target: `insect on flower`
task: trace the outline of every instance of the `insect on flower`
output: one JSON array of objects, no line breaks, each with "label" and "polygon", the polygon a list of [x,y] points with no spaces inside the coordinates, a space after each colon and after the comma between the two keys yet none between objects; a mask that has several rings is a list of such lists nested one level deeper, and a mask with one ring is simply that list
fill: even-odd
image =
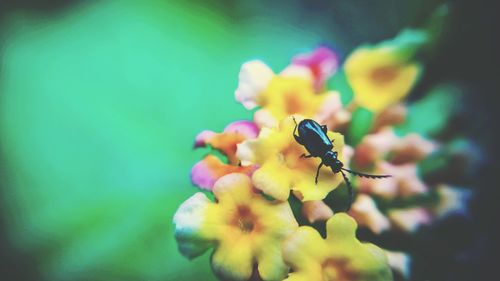
[{"label": "insect on flower", "polygon": [[[341,173],[348,187],[349,199],[349,203],[346,211],[349,211],[353,200],[353,196],[352,187],[344,171],[361,177],[372,178],[384,178],[391,177],[391,175],[374,175],[362,173],[350,170],[343,167],[343,163],[337,158],[338,152],[332,150],[334,146],[333,145],[334,140],[330,140],[327,135],[327,129],[326,125],[320,125],[315,121],[311,119],[304,119],[298,125],[297,123],[294,117],[295,127],[293,133],[294,138],[299,144],[303,145],[310,154],[308,155],[302,154],[301,158],[321,157],[321,162],[318,167],[315,179],[315,183],[317,184],[320,170],[323,165],[330,167],[333,173]],[[297,127],[298,129],[298,136],[297,133]]]}]

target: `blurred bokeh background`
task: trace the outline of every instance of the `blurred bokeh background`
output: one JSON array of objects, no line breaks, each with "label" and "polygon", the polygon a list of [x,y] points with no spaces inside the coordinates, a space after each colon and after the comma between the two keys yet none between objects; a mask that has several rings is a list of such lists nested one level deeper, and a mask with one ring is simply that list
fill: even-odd
[{"label": "blurred bokeh background", "polygon": [[[233,100],[241,63],[259,57],[277,71],[287,65],[293,55],[313,48],[321,43],[331,45],[342,59],[356,46],[391,38],[403,28],[423,25],[437,7],[446,2],[441,0],[383,1],[233,1],[227,0],[205,1],[3,1],[0,7],[0,280],[215,280],[208,265],[209,254],[189,262],[177,252],[171,221],[176,208],[195,191],[189,180],[190,167],[206,152],[192,150],[195,135],[205,128],[220,132],[230,121],[251,118],[250,114]],[[471,177],[470,185],[476,195],[471,202],[471,217],[468,221],[450,220],[423,231],[419,241],[429,249],[423,252],[424,270],[414,273],[413,280],[475,280],[477,276],[493,272],[492,258],[498,254],[493,216],[498,213],[494,158],[496,122],[495,97],[498,93],[497,46],[493,43],[498,22],[494,19],[493,10],[480,1],[450,1],[449,18],[426,65],[424,76],[410,99],[417,100],[433,86],[441,82],[454,82],[462,91],[460,112],[454,120],[463,135],[473,139],[489,157]]]}]

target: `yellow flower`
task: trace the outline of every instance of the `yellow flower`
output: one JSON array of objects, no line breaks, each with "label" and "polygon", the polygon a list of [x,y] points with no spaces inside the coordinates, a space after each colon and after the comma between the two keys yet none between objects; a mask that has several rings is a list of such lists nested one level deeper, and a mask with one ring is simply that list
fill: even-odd
[{"label": "yellow flower", "polygon": [[288,267],[283,262],[280,249],[283,239],[298,227],[288,202],[271,202],[253,191],[250,179],[246,174],[233,173],[222,177],[214,184],[213,191],[217,202],[213,203],[202,193],[198,192],[181,205],[174,216],[175,232],[180,252],[188,258],[192,258],[201,254],[211,247],[215,248],[212,258],[212,268],[217,275],[225,280],[248,280],[252,274],[254,263],[257,264],[258,273],[263,280],[282,280],[288,271]]},{"label": "yellow flower", "polygon": [[[338,186],[344,180],[340,174],[333,174],[331,170],[325,166],[321,167],[318,184],[315,184],[315,177],[317,169],[321,161],[319,158],[301,158],[300,156],[307,153],[304,147],[296,142],[293,136],[295,124],[292,118],[290,117],[283,120],[277,128],[263,128],[256,139],[247,140],[242,143],[238,144],[237,153],[237,157],[241,160],[243,165],[256,164],[260,166],[252,175],[252,180],[256,188],[260,189],[266,194],[278,200],[287,200],[291,189],[301,201],[317,200],[321,200],[325,198],[327,194]],[[341,134],[328,131],[329,138],[334,140],[334,150],[338,152],[339,160],[343,161],[344,138]]]},{"label": "yellow flower", "polygon": [[374,46],[362,46],[355,50],[347,59],[344,66],[347,78],[353,90],[355,102],[359,105],[368,109],[374,112],[380,112],[389,106],[398,102],[408,94],[418,78],[421,71],[421,66],[416,62],[412,60],[412,55],[402,46],[388,42],[384,42]]},{"label": "yellow flower", "polygon": [[297,114],[323,122],[322,117],[329,117],[341,108],[340,100],[338,94],[334,92],[324,92],[319,94],[315,92],[314,81],[312,75],[307,67],[292,65],[287,68],[278,75],[274,74],[270,68],[261,61],[251,61],[244,64],[241,69],[239,77],[239,84],[235,94],[236,100],[240,102],[248,109],[252,109],[259,106],[259,110],[255,112],[254,121],[261,127],[276,127],[281,120],[291,115]]},{"label": "yellow flower", "polygon": [[258,103],[263,108],[255,113],[255,123],[270,127],[276,126],[278,121],[293,114],[299,114],[305,116],[312,117],[316,114],[324,100],[325,95],[315,95],[312,81],[297,77],[287,77],[275,76],[271,81],[267,88],[258,96]]},{"label": "yellow flower", "polygon": [[387,258],[384,251],[373,244],[363,243],[356,239],[355,233],[357,226],[355,221],[345,213],[338,213],[327,221],[327,238],[323,239],[319,233],[311,227],[307,226],[303,226],[299,228],[285,240],[282,248],[283,258],[290,267],[294,273],[290,273],[286,281],[359,281],[363,280],[370,281],[385,281],[392,280],[392,277]]}]

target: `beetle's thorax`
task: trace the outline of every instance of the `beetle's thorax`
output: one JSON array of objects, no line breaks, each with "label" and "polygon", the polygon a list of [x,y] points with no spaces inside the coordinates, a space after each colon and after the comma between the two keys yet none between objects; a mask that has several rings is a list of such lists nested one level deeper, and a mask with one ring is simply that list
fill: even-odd
[{"label": "beetle's thorax", "polygon": [[331,168],[334,173],[339,173],[343,166],[343,163],[337,158],[338,154],[337,152],[331,151],[327,151],[323,157],[322,156],[322,161],[324,164],[325,165]]}]

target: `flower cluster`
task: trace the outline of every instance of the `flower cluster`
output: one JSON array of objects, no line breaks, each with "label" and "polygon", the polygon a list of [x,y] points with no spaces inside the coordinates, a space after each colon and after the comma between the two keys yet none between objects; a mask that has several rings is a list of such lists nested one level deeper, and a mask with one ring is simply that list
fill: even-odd
[{"label": "flower cluster", "polygon": [[[425,131],[412,131],[410,122],[415,114],[412,106],[404,101],[417,82],[424,66],[417,55],[427,41],[424,31],[410,30],[400,34],[395,38],[375,45],[358,47],[348,56],[341,67],[339,57],[329,48],[322,46],[310,53],[296,56],[283,71],[276,73],[262,61],[250,61],[242,65],[235,97],[247,110],[255,109],[252,121],[237,121],[230,124],[220,133],[205,130],[196,137],[195,147],[210,147],[226,157],[225,161],[210,153],[192,168],[191,181],[205,192],[198,192],[180,206],[173,219],[179,251],[188,258],[193,258],[213,247],[212,268],[217,276],[224,280],[390,280],[394,272],[403,278],[409,277],[410,256],[398,249],[384,250],[373,244],[360,242],[355,234],[358,226],[376,235],[392,231],[413,234],[421,225],[428,224],[452,212],[463,210],[467,193],[446,183],[446,179],[434,176],[429,181],[425,175],[435,175],[439,167],[426,168],[436,155],[447,160],[451,154],[446,144],[432,138]],[[344,178],[323,165],[319,171],[319,181],[314,183],[320,159],[300,157],[308,152],[294,138],[295,123],[307,118],[327,126],[327,134],[345,167],[366,173],[392,175],[386,179],[351,178],[356,197],[349,213],[335,213],[344,208],[336,198],[346,198]],[[214,202],[205,193],[213,193]]]}]

